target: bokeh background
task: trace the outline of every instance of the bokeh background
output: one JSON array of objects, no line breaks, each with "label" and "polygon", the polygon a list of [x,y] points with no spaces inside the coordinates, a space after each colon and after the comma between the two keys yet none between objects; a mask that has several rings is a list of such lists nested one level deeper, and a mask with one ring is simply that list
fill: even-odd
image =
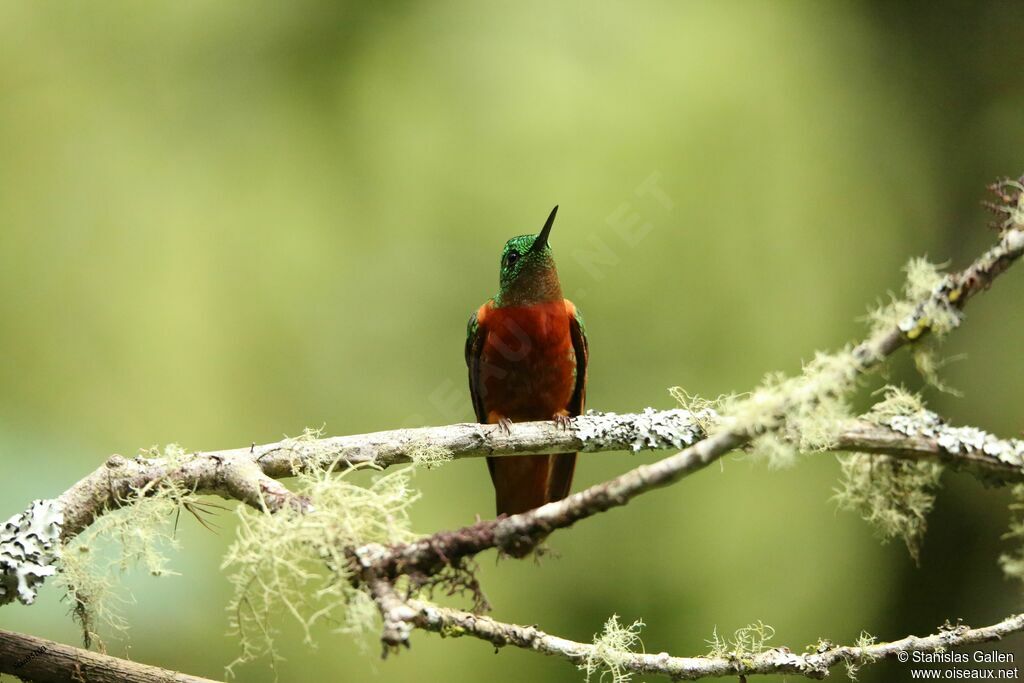
[{"label": "bokeh background", "polygon": [[[496,289],[499,248],[512,235],[537,230],[555,202],[562,206],[552,240],[567,294],[586,313],[592,351],[588,407],[617,411],[670,406],[669,385],[707,396],[749,389],[769,370],[797,371],[816,349],[832,349],[860,336],[867,307],[901,285],[901,265],[914,254],[959,265],[993,239],[978,203],[992,178],[1024,172],[1024,3],[699,2],[485,3],[11,2],[0,3],[0,515],[20,512],[31,498],[53,496],[112,454],[168,441],[205,449],[269,441],[319,425],[336,434],[471,420],[462,351],[467,316]],[[551,539],[559,557],[538,564],[481,558],[482,578],[497,617],[587,641],[611,613],[643,621],[646,650],[702,654],[706,638],[761,619],[778,630],[774,642],[800,648],[820,637],[849,642],[864,629],[884,639],[931,631],[949,617],[981,626],[1022,607],[1018,591],[997,566],[1009,495],[948,472],[917,568],[899,543],[881,545],[866,524],[829,501],[839,471],[833,456],[810,456],[784,472],[737,458]],[[229,586],[217,566],[232,535],[232,513],[221,513],[219,536],[185,523],[171,579],[131,574],[130,641],[110,643],[114,654],[217,679],[238,650],[226,633]],[[313,651],[285,621],[280,679],[575,681],[583,676],[563,661],[418,633],[412,651],[386,661],[325,630]],[[927,391],[932,406],[954,419],[1008,435],[1020,434],[1024,275],[1013,272],[970,306],[969,322],[944,348],[967,357],[943,371],[962,399]],[[464,461],[417,475],[416,529],[426,533],[492,513],[492,492],[483,462]],[[36,606],[0,609],[0,626],[75,644],[77,631],[52,586]],[[576,488],[608,478],[656,455],[605,454],[581,459]],[[863,681],[904,680],[908,669],[892,663],[863,671]],[[238,671],[242,681],[271,681],[274,675],[263,661]],[[906,359],[896,362],[889,380],[920,386]],[[1024,658],[1024,638],[999,646]]]}]

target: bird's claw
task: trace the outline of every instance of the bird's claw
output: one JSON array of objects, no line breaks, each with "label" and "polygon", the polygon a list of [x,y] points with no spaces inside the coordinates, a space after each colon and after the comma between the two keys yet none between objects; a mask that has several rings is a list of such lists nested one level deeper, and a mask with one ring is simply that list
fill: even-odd
[{"label": "bird's claw", "polygon": [[567,415],[557,414],[552,418],[558,428],[568,431],[571,423],[572,418]]},{"label": "bird's claw", "polygon": [[512,421],[508,418],[502,417],[504,418],[500,418],[496,425],[496,431],[497,431],[507,436],[511,434],[511,427]]}]

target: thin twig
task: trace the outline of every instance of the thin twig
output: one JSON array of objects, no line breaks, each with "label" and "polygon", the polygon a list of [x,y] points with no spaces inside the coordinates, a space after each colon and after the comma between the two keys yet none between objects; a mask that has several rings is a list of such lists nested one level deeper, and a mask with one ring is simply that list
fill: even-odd
[{"label": "thin twig", "polygon": [[[827,677],[829,670],[839,664],[858,666],[897,656],[902,652],[938,652],[953,647],[993,641],[1024,630],[1024,615],[1013,615],[998,623],[985,627],[973,629],[963,625],[948,626],[929,636],[909,636],[895,641],[858,646],[826,646],[815,652],[796,654],[786,647],[771,648],[758,653],[745,653],[741,656],[676,657],[665,653],[615,653],[614,664],[624,671],[640,674],[657,674],[680,680],[761,674],[787,674],[819,679]],[[509,645],[562,658],[579,665],[600,656],[595,645],[574,641],[548,634],[534,626],[520,626],[418,600],[411,600],[407,603],[416,613],[414,623],[419,628],[449,636],[468,636],[480,639],[499,647]]]}]

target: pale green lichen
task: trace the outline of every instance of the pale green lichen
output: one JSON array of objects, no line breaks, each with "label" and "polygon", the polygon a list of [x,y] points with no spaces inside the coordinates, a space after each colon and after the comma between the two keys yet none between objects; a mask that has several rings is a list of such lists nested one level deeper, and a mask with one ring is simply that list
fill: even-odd
[{"label": "pale green lichen", "polygon": [[290,466],[293,471],[298,472],[304,469],[319,470],[326,464],[334,460],[337,456],[334,451],[321,441],[325,431],[325,425],[317,428],[305,427],[301,435],[294,437],[285,437],[281,443],[281,447],[288,453]]},{"label": "pale green lichen", "polygon": [[453,454],[451,450],[447,448],[435,445],[427,444],[423,444],[413,447],[410,451],[410,458],[414,466],[421,467],[425,469],[432,469],[450,462],[453,458]]},{"label": "pale green lichen", "polygon": [[775,636],[775,629],[759,620],[755,622],[736,630],[731,638],[719,635],[716,626],[713,630],[711,639],[706,640],[709,650],[706,656],[710,658],[723,658],[733,660],[741,660],[748,659],[763,652],[769,648],[768,642]]},{"label": "pale green lichen", "polygon": [[[175,575],[169,568],[168,554],[179,546],[175,533],[180,511],[184,507],[198,517],[204,510],[196,501],[191,492],[171,481],[158,479],[133,492],[124,506],[101,515],[88,528],[65,545],[56,580],[72,607],[72,613],[81,626],[84,641],[87,646],[100,637],[101,630],[122,636],[129,627],[123,616],[122,606],[133,600],[132,596],[116,588],[119,576],[138,566],[142,566],[153,576]],[[169,467],[180,463],[186,452],[174,443],[161,450],[157,448],[141,451],[147,457],[165,458]]]},{"label": "pale green lichen", "polygon": [[1013,501],[1010,505],[1011,519],[1008,532],[1002,538],[1013,540],[1020,544],[1013,552],[1000,555],[999,563],[1007,577],[1024,583],[1024,484],[1017,484],[1012,489]]},{"label": "pale green lichen", "polygon": [[945,276],[941,273],[938,266],[921,257],[910,258],[904,269],[906,274],[902,298],[890,293],[890,302],[881,304],[868,311],[867,319],[873,331],[884,332],[898,326],[907,318],[913,314],[918,304],[929,298],[936,288],[942,284]]},{"label": "pale green lichen", "polygon": [[772,469],[786,467],[794,463],[798,453],[827,450],[834,447],[843,424],[851,415],[847,395],[855,388],[860,365],[851,347],[834,354],[818,353],[803,369],[800,375],[789,378],[781,373],[769,373],[759,387],[747,394],[725,396],[712,401],[694,396],[676,386],[668,391],[688,411],[709,416],[701,426],[709,435],[726,430],[742,432],[753,437],[751,449],[755,455],[764,459]]},{"label": "pale green lichen", "polygon": [[914,313],[914,304],[909,300],[897,297],[890,293],[888,302],[879,302],[869,310],[864,318],[872,332],[888,331],[899,326],[901,322]]},{"label": "pale green lichen", "polygon": [[642,620],[637,620],[628,626],[621,624],[617,615],[613,614],[605,623],[602,633],[594,635],[593,647],[578,668],[585,672],[587,682],[597,673],[600,683],[608,679],[612,683],[626,683],[631,680],[632,673],[624,667],[624,662],[632,655],[636,653],[638,646],[642,652],[642,642],[640,638],[640,632],[645,625]]},{"label": "pale green lichen", "polygon": [[889,303],[880,305],[869,312],[867,318],[874,333],[886,332],[896,327],[911,341],[916,341],[929,331],[939,339],[959,325],[961,320],[961,312],[952,304],[959,295],[959,291],[953,289],[949,276],[942,273],[940,267],[922,258],[913,258],[905,265],[906,278],[901,299],[891,294]]},{"label": "pale green lichen", "polygon": [[755,440],[752,445],[752,453],[755,458],[764,461],[769,469],[775,470],[786,469],[795,465],[800,452],[792,442],[782,437],[778,433],[772,432],[763,435]]},{"label": "pale green lichen", "polygon": [[732,396],[720,396],[716,399],[707,399],[690,393],[680,386],[673,386],[668,389],[669,394],[679,403],[680,407],[689,412],[694,418],[695,423],[706,433],[708,432],[727,401],[736,397]]},{"label": "pale green lichen", "polygon": [[941,377],[940,372],[947,364],[963,357],[940,358],[936,348],[927,341],[919,344],[912,349],[912,356],[918,373],[925,382],[939,391],[957,397],[962,396],[962,392],[951,386]]},{"label": "pale green lichen", "polygon": [[860,658],[857,662],[847,657],[844,661],[848,679],[852,681],[856,681],[861,666],[872,663],[878,659],[878,655],[870,654],[865,650],[877,643],[877,638],[866,631],[862,630],[859,636],[855,642],[855,647],[861,649]]},{"label": "pale green lichen", "polygon": [[[941,464],[929,461],[909,461],[876,454],[851,453],[840,457],[841,475],[839,485],[833,497],[840,509],[856,512],[875,528],[883,542],[901,537],[913,559],[918,562],[920,545],[927,528],[927,517],[933,507],[943,468]],[[884,397],[862,418],[879,425],[889,426],[902,419],[915,419],[926,412],[921,397],[901,387],[889,386],[883,388]]]},{"label": "pale green lichen", "polygon": [[783,467],[793,462],[797,453],[824,450],[833,447],[843,422],[851,414],[846,398],[855,386],[860,366],[851,349],[847,348],[835,354],[818,353],[803,369],[803,373],[790,379],[779,373],[769,374],[758,388],[751,393],[724,400],[721,410],[727,416],[711,428],[712,433],[722,429],[742,431],[754,437],[753,452],[766,455],[770,466]]},{"label": "pale green lichen", "polygon": [[883,542],[901,537],[915,563],[919,558],[920,543],[926,531],[928,515],[933,507],[943,468],[940,464],[928,461],[910,461],[879,455],[853,453],[839,457],[841,468],[841,479],[833,497],[839,508],[856,512],[874,527]]},{"label": "pale green lichen", "polygon": [[180,444],[175,443],[171,443],[162,447],[155,445],[148,448],[139,449],[139,455],[145,458],[160,459],[164,461],[169,468],[173,468],[182,464],[189,454]]},{"label": "pale green lichen", "polygon": [[768,647],[768,642],[775,636],[775,629],[759,620],[736,631],[733,638],[734,651],[741,656],[752,656],[764,652]]},{"label": "pale green lichen", "polygon": [[710,658],[724,658],[728,657],[732,647],[727,637],[720,636],[717,631],[717,624],[713,629],[711,638],[705,641],[708,647],[708,652],[706,656]]},{"label": "pale green lichen", "polygon": [[913,301],[919,300],[929,297],[943,282],[946,276],[941,273],[941,266],[932,263],[923,257],[912,257],[904,268],[906,275],[906,282],[904,288],[907,298]]},{"label": "pale green lichen", "polygon": [[901,386],[887,385],[874,393],[882,393],[883,399],[875,403],[868,412],[862,418],[877,425],[888,425],[893,417],[913,416],[925,410],[925,405],[921,396],[908,390]]},{"label": "pale green lichen", "polygon": [[1004,179],[991,185],[990,189],[996,196],[998,203],[990,203],[986,205],[998,214],[1004,214],[1008,217],[996,225],[1004,237],[1012,230],[1018,229],[1024,225],[1024,183],[1024,177],[1018,180]]},{"label": "pale green lichen", "polygon": [[375,623],[376,611],[370,598],[351,582],[351,568],[345,549],[372,543],[387,545],[415,540],[409,517],[409,507],[419,496],[410,486],[411,467],[376,475],[367,487],[352,482],[350,469],[337,476],[330,475],[334,462],[323,468],[306,468],[298,474],[298,486],[310,505],[308,512],[287,508],[275,514],[240,507],[237,536],[222,562],[235,592],[229,606],[231,632],[240,638],[241,653],[228,668],[265,656],[276,661],[274,642],[282,614],[297,622],[309,644],[313,642],[312,627],[321,622],[331,623],[336,631],[356,635],[367,633]]}]

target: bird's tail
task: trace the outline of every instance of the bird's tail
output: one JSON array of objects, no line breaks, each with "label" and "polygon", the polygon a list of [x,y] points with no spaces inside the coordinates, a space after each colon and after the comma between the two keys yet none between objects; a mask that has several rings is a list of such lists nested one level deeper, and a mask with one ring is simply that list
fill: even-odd
[{"label": "bird's tail", "polygon": [[497,514],[517,514],[566,497],[570,491],[577,453],[561,453],[563,454],[499,457],[487,459],[496,495]]}]

